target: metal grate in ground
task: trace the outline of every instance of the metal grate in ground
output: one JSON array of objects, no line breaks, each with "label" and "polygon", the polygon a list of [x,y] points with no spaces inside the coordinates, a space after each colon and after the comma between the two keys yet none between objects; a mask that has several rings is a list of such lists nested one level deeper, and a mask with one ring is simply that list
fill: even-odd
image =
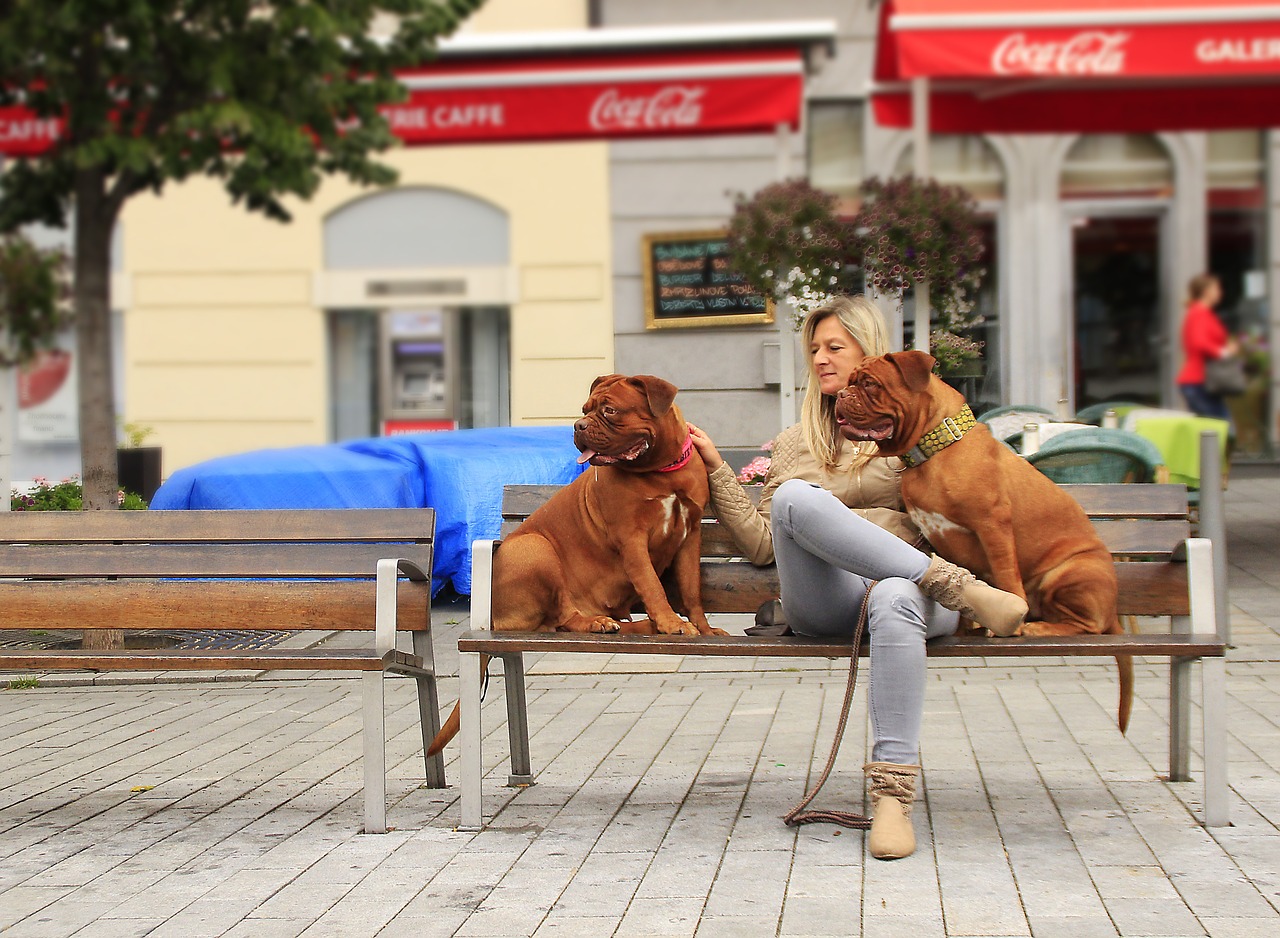
[{"label": "metal grate in ground", "polygon": [[[297,633],[286,630],[126,630],[125,646],[132,648],[239,649],[255,649],[272,647]],[[0,648],[19,649],[23,648],[50,649],[80,647],[79,632],[62,630],[0,630]]]}]

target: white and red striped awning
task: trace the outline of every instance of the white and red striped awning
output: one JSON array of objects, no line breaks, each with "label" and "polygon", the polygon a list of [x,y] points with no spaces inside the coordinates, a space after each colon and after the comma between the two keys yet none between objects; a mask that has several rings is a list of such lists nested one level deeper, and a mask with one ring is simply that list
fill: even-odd
[{"label": "white and red striped awning", "polygon": [[[438,61],[399,73],[410,98],[383,109],[394,133],[408,145],[631,138],[635,137],[770,132],[780,125],[798,128],[802,108],[808,46],[833,42],[836,28],[832,21],[795,22],[720,26],[597,29],[548,33],[474,34],[443,41]],[[0,107],[0,155],[37,155],[52,147],[62,131],[62,120],[38,118],[21,107]]]},{"label": "white and red striped awning", "polygon": [[931,80],[930,129],[943,132],[1142,131],[1280,126],[1280,4],[1272,0],[885,0],[879,35],[873,108],[879,124],[910,127],[912,118],[907,82],[918,77]]}]

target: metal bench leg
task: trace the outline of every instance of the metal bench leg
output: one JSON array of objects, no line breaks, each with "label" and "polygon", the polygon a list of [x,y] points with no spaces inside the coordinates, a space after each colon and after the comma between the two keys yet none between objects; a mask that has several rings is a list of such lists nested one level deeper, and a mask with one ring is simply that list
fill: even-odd
[{"label": "metal bench leg", "polygon": [[430,672],[430,676],[416,678],[417,693],[423,742],[425,769],[425,785],[430,788],[447,788],[443,752],[431,757],[424,754],[440,729],[440,712],[432,642],[430,632],[416,631],[412,633],[414,651]]},{"label": "metal bench leg", "polygon": [[1196,659],[1181,657],[1173,657],[1170,664],[1169,721],[1169,780],[1175,782],[1190,781],[1190,670]]},{"label": "metal bench leg", "polygon": [[503,655],[504,679],[509,731],[511,762],[511,772],[507,784],[511,787],[526,787],[534,784],[531,767],[523,654]]},{"label": "metal bench leg", "polygon": [[364,833],[386,833],[385,693],[384,672],[376,671],[363,674],[363,742],[364,792]]},{"label": "metal bench leg", "polygon": [[460,744],[461,822],[458,829],[462,831],[479,831],[483,828],[482,795],[480,670],[481,655],[477,653],[459,653],[460,699]]},{"label": "metal bench leg", "polygon": [[1211,657],[1202,660],[1202,705],[1205,785],[1204,796],[1205,824],[1212,827],[1229,825],[1227,765],[1227,742],[1225,657]]}]

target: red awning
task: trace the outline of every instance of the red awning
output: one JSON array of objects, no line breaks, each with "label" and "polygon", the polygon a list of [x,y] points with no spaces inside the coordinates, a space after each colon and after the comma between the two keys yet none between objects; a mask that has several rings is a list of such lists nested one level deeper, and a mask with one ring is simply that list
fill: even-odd
[{"label": "red awning", "polygon": [[1261,127],[1280,125],[1280,4],[1271,0],[885,0],[877,51],[874,111],[877,121],[886,126],[911,126],[909,82],[913,78],[931,79],[930,129],[943,132],[1140,131]]},{"label": "red awning", "polygon": [[[383,109],[394,134],[411,146],[432,144],[598,139],[771,131],[779,125],[799,127],[805,72],[804,48],[793,42],[784,47],[665,52],[518,55],[475,61],[442,61],[399,73],[410,94],[409,100]],[[0,155],[36,155],[49,149],[62,131],[62,120],[37,118],[22,107],[0,108]]]},{"label": "red awning", "polygon": [[687,135],[771,131],[781,123],[797,129],[803,97],[804,62],[800,49],[789,49],[541,58],[472,64],[447,62],[400,74],[411,99],[386,110],[393,132],[408,144],[498,142]]}]

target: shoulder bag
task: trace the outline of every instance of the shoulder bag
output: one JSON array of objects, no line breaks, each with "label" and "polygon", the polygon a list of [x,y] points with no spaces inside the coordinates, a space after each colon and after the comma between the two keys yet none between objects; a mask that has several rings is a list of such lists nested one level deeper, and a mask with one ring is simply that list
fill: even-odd
[{"label": "shoulder bag", "polygon": [[1243,358],[1237,354],[1223,358],[1207,360],[1205,364],[1205,374],[1204,387],[1209,393],[1221,396],[1241,395],[1244,391],[1247,383]]}]

